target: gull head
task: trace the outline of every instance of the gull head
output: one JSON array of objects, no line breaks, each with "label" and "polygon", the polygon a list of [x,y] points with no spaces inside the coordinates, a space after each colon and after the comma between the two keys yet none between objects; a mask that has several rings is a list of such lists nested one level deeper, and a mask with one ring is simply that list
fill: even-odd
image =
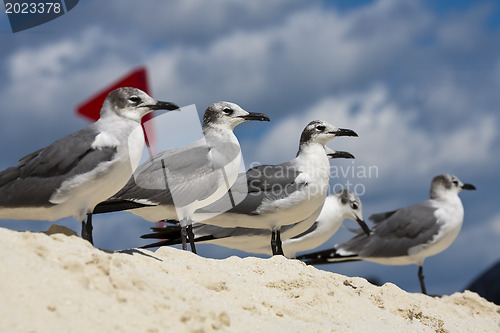
[{"label": "gull head", "polygon": [[430,195],[431,199],[439,199],[451,194],[455,194],[456,195],[463,190],[476,190],[476,188],[473,184],[462,183],[456,176],[448,174],[442,174],[434,177],[431,183]]},{"label": "gull head", "polygon": [[203,127],[215,126],[218,127],[223,126],[232,130],[240,123],[251,120],[262,121],[270,121],[269,117],[264,114],[248,112],[235,103],[221,101],[212,104],[206,109],[203,120]]},{"label": "gull head", "polygon": [[368,235],[370,234],[370,230],[366,224],[363,219],[362,208],[362,204],[360,198],[354,193],[346,189],[344,189],[335,193],[339,201],[339,203],[343,213],[343,217],[350,219],[357,222],[365,233]]},{"label": "gull head", "polygon": [[317,120],[310,122],[305,128],[302,133],[300,140],[300,146],[311,143],[319,143],[324,146],[327,142],[338,136],[353,136],[358,137],[357,133],[349,129],[338,128],[332,125],[325,121]]},{"label": "gull head", "polygon": [[108,94],[101,110],[101,117],[111,113],[114,113],[121,117],[139,122],[140,122],[143,116],[155,110],[165,110],[169,111],[179,109],[179,108],[175,103],[158,101],[154,99],[144,92],[138,89],[129,87],[123,87],[114,90]]}]

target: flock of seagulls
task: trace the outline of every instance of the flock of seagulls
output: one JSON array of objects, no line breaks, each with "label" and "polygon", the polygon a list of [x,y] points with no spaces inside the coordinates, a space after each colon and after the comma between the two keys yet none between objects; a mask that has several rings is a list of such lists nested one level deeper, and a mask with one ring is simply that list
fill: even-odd
[{"label": "flock of seagulls", "polygon": [[[346,189],[328,196],[330,159],[355,157],[349,153],[331,150],[325,144],[339,136],[359,136],[353,130],[338,128],[325,121],[311,121],[302,132],[296,157],[282,164],[257,166],[241,173],[241,148],[232,130],[245,121],[271,121],[265,114],[248,112],[231,102],[217,102],[207,107],[203,120],[203,138],[188,145],[158,153],[139,166],[144,144],[141,117],[155,110],[181,110],[174,103],[157,101],[140,90],[133,88],[120,88],[109,93],[102,107],[100,119],[86,128],[61,139],[48,146],[20,159],[17,165],[0,172],[0,219],[56,220],[65,217],[73,217],[82,223],[81,237],[92,243],[92,215],[126,210],[152,222],[168,221],[164,227],[152,229],[153,233],[141,236],[160,240],[145,247],[181,244],[186,251],[188,242],[192,251],[196,252],[195,243],[210,243],[258,254],[279,255],[302,260],[309,264],[364,260],[390,265],[416,264],[422,292],[426,293],[422,266],[425,258],[446,250],[458,235],[463,221],[463,206],[458,194],[463,190],[475,190],[474,185],[462,183],[457,177],[445,174],[434,177],[431,184],[430,199],[414,205],[388,212],[373,214],[368,218],[374,223],[371,228],[363,221],[361,198]],[[361,229],[351,230],[355,235],[351,240],[335,245],[332,249],[296,256],[300,252],[311,250],[326,242],[340,227],[346,218],[356,221]]]},{"label": "flock of seagulls", "polygon": [[[203,138],[187,146],[176,148],[159,153],[143,164],[139,168],[124,187],[110,199],[102,203],[97,207],[96,212],[102,213],[116,210],[117,203],[123,209],[128,206],[133,208],[131,212],[149,221],[155,222],[167,219],[178,219],[182,228],[183,249],[186,249],[186,236],[188,231],[192,234],[191,227],[194,213],[197,209],[207,206],[224,196],[236,180],[240,168],[241,154],[239,142],[232,131],[237,125],[246,121],[270,121],[266,115],[259,113],[249,113],[234,103],[218,102],[209,106],[205,112],[203,120]],[[190,236],[191,248],[195,251],[194,239]],[[137,209],[137,204],[144,206]]]},{"label": "flock of seagulls", "polygon": [[[345,189],[327,197],[323,206],[320,210],[320,214],[313,214],[311,219],[283,227],[281,233],[283,239],[282,246],[284,255],[289,258],[296,258],[296,253],[307,251],[314,248],[330,239],[342,225],[344,219],[351,219],[358,222],[369,235],[370,231],[362,219],[361,202],[358,196],[352,192]],[[269,239],[271,232],[267,229],[262,229],[235,227],[222,227],[201,223],[195,223],[193,227],[196,242],[214,244],[251,253],[272,255]],[[178,225],[169,225],[159,228],[152,228],[154,233],[141,236],[143,238],[155,238],[164,240],[145,246],[145,248],[180,244],[180,229]]]}]

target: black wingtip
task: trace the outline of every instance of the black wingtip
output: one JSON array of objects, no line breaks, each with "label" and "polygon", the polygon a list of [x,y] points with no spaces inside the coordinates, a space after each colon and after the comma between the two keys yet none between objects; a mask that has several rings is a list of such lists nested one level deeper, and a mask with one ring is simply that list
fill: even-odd
[{"label": "black wingtip", "polygon": [[320,260],[328,258],[332,258],[336,256],[336,251],[333,247],[332,249],[325,250],[297,256],[296,259],[303,260],[310,260],[308,261],[316,260]]},{"label": "black wingtip", "polygon": [[311,253],[298,256],[295,258],[303,261],[308,265],[318,265],[334,263],[346,262],[353,261],[357,261],[362,260],[356,255],[339,255],[335,248],[325,250]]},{"label": "black wingtip", "polygon": [[150,207],[155,205],[143,204],[131,201],[123,200],[115,200],[111,199],[100,203],[93,209],[93,214],[98,214],[114,212],[121,211],[129,210],[146,207]]}]

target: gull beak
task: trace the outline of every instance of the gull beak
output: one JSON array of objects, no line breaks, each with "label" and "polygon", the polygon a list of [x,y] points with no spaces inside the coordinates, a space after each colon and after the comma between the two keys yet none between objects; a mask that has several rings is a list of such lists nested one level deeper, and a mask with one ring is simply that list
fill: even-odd
[{"label": "gull beak", "polygon": [[238,116],[246,121],[249,120],[266,121],[270,121],[269,117],[267,115],[260,113],[253,113],[251,112],[246,115],[240,116]]},{"label": "gull beak", "polygon": [[466,183],[467,184],[463,184],[461,188],[463,189],[461,190],[476,190],[476,187],[474,185]]},{"label": "gull beak", "polygon": [[177,108],[180,112],[180,107],[177,105],[173,103],[169,102],[157,101],[158,102],[156,104],[148,105],[145,106],[153,110],[169,110],[167,111],[177,110]]},{"label": "gull beak", "polygon": [[371,232],[371,230],[364,221],[357,216],[356,217],[356,221],[360,226],[367,236],[370,236]]},{"label": "gull beak", "polygon": [[335,134],[335,136],[349,136],[358,137],[358,134],[352,130],[348,129],[347,129],[340,128],[335,131],[330,132],[331,134]]},{"label": "gull beak", "polygon": [[334,151],[336,152],[328,153],[327,155],[330,159],[339,158],[352,159],[356,158],[353,155],[348,152],[344,151]]}]

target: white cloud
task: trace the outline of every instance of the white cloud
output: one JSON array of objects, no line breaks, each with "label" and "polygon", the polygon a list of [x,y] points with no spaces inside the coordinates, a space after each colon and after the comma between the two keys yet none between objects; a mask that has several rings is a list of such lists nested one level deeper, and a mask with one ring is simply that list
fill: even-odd
[{"label": "white cloud", "polygon": [[160,45],[173,44],[204,44],[209,43],[215,38],[239,30],[257,30],[270,25],[275,25],[292,12],[315,5],[308,1],[300,0],[273,0],[272,2],[263,0],[246,1],[238,0],[213,0],[209,1],[199,0],[172,0],[166,1],[142,0],[140,6],[134,1],[128,0],[107,0],[104,6],[101,0],[87,0],[85,5],[79,5],[78,11],[73,11],[59,19],[75,27],[85,27],[90,24],[97,25],[104,30],[119,34],[124,34],[130,38],[139,38],[156,44],[148,49],[154,49]]},{"label": "white cloud", "polygon": [[6,61],[6,76],[2,83],[2,89],[0,89],[0,108],[2,115],[0,126],[0,141],[11,143],[2,148],[3,163],[9,163],[5,167],[12,164],[23,155],[47,145],[64,136],[85,126],[88,122],[76,116],[75,111],[77,104],[83,101],[127,72],[136,65],[137,58],[142,56],[134,48],[132,52],[125,52],[124,48],[129,49],[128,45],[122,43],[121,39],[95,28],[88,28],[80,34],[34,45],[26,45],[12,51]]},{"label": "white cloud", "polygon": [[[257,103],[261,106],[275,108],[279,106],[285,109],[276,112],[285,113],[287,108],[292,107],[292,111],[297,111],[297,105],[328,94],[332,89],[347,89],[364,81],[369,81],[383,74],[402,53],[408,52],[414,38],[429,26],[428,15],[415,4],[403,5],[399,2],[381,1],[369,8],[345,15],[339,15],[334,10],[327,11],[315,6],[291,13],[279,24],[263,26],[259,29],[231,30],[208,43],[189,45],[166,46],[156,54],[149,64],[157,70],[155,82],[180,96],[193,95],[207,99],[211,96],[225,94],[243,103]],[[412,15],[405,14],[408,9],[413,9]],[[393,20],[385,22],[388,17]]]},{"label": "white cloud", "polygon": [[[419,2],[383,0],[340,15],[336,10],[325,10],[319,6],[297,1],[287,10],[288,2],[241,1],[206,3],[202,1],[174,1],[155,5],[156,10],[141,5],[132,17],[129,8],[120,1],[112,1],[106,6],[105,13],[114,13],[115,26],[124,27],[120,31],[104,28],[88,28],[80,35],[63,38],[36,48],[20,49],[10,56],[12,86],[8,94],[22,100],[29,93],[36,93],[37,110],[42,110],[53,104],[54,96],[72,94],[80,89],[90,93],[134,66],[147,63],[151,71],[152,86],[156,93],[166,94],[186,105],[196,102],[200,108],[219,99],[231,99],[242,104],[274,111],[276,115],[299,111],[304,105],[310,105],[336,91],[358,91],[385,77],[387,73],[403,66],[418,76],[418,68],[403,65],[406,56],[415,57],[422,54],[416,41],[439,23]],[[445,67],[430,89],[426,90],[429,81],[419,80],[413,89],[418,92],[425,91],[426,107],[422,112],[436,108],[462,112],[470,107],[470,94],[456,75],[442,76],[447,71]],[[191,34],[201,36],[206,33],[211,36],[194,43],[183,43],[183,38],[189,39]],[[164,42],[159,43],[158,35],[164,33]],[[478,19],[469,19],[468,26],[475,24]],[[425,59],[432,63],[432,56]],[[28,104],[22,110],[30,109]]]},{"label": "white cloud", "polygon": [[[73,98],[87,98],[92,93],[111,83],[113,79],[129,70],[132,62],[130,53],[126,56],[121,52],[128,48],[123,45],[122,40],[95,28],[89,28],[79,35],[65,38],[35,47],[26,47],[13,52],[8,60],[9,78],[10,83],[2,94],[18,102],[13,105],[19,113],[54,115],[60,111],[60,107],[67,108],[68,102],[78,103]],[[78,93],[82,89],[90,89],[86,94]]]},{"label": "white cloud", "polygon": [[478,46],[486,41],[485,35],[484,33],[485,25],[494,8],[493,3],[489,2],[481,3],[467,11],[456,13],[454,13],[447,19],[446,24],[439,25],[436,34],[441,48],[451,52],[476,52]]},{"label": "white cloud", "polygon": [[283,119],[264,136],[255,152],[255,158],[265,163],[289,159],[297,149],[299,136],[302,130],[309,121],[317,119],[325,120],[339,127],[351,128],[359,134],[359,138],[338,138],[328,144],[333,149],[349,151],[355,155],[358,163],[377,166],[381,175],[389,176],[395,180],[404,178],[410,175],[432,177],[435,170],[471,167],[475,168],[479,165],[489,163],[495,158],[492,154],[494,141],[498,139],[496,132],[497,121],[492,117],[482,117],[471,123],[465,123],[458,127],[447,129],[433,133],[416,122],[416,110],[404,110],[392,99],[388,90],[384,85],[377,85],[362,93],[354,93],[328,97],[303,112],[300,116],[294,115]]},{"label": "white cloud", "polygon": [[500,212],[499,212],[494,216],[492,217],[489,224],[490,228],[489,229],[491,230],[487,230],[488,234],[491,231],[495,236],[500,237]]}]

